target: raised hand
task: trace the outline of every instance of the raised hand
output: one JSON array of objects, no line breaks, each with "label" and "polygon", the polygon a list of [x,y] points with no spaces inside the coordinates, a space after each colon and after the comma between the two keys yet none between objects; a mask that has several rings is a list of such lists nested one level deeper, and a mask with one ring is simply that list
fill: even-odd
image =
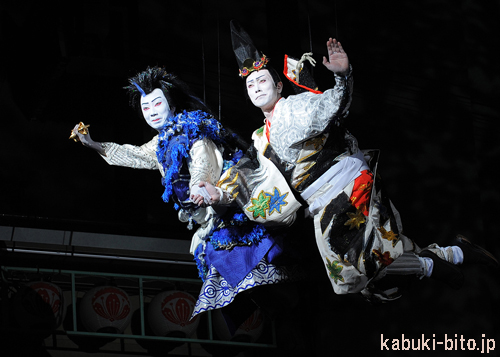
[{"label": "raised hand", "polygon": [[329,38],[326,44],[328,52],[328,60],[324,55],[323,60],[323,64],[329,70],[340,75],[344,74],[348,71],[349,67],[349,62],[348,57],[343,48],[340,42],[335,39]]}]

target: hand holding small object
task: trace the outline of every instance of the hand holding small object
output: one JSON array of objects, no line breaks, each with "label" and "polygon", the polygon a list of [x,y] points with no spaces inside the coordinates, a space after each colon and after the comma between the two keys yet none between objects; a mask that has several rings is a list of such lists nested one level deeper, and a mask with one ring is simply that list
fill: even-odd
[{"label": "hand holding small object", "polygon": [[73,139],[75,142],[80,141],[83,145],[92,149],[100,153],[101,155],[106,156],[105,151],[101,143],[93,141],[90,136],[88,128],[91,125],[86,125],[82,122],[78,123],[80,124],[75,125],[71,132],[69,139]]},{"label": "hand holding small object", "polygon": [[77,134],[79,133],[83,135],[88,135],[88,127],[91,125],[86,125],[82,122],[81,122],[75,126],[72,130],[69,139],[73,139],[76,142],[80,140],[80,136]]}]

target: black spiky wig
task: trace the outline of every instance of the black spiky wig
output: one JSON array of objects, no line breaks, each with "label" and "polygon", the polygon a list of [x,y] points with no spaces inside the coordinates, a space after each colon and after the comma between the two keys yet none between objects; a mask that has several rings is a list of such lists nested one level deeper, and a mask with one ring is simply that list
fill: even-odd
[{"label": "black spiky wig", "polygon": [[160,88],[164,94],[170,107],[175,107],[177,113],[185,111],[201,110],[213,115],[211,111],[202,100],[195,96],[191,93],[187,84],[180,80],[176,75],[169,73],[162,67],[155,66],[149,67],[144,71],[137,74],[136,76],[129,78],[129,85],[125,87],[129,95],[129,104],[134,107],[142,114],[140,107],[140,99],[142,94],[136,86],[140,86],[146,95],[150,93],[155,89]]},{"label": "black spiky wig", "polygon": [[[185,111],[192,111],[201,110],[217,118],[206,104],[200,99],[192,94],[186,83],[179,79],[176,75],[169,73],[162,67],[155,66],[149,67],[144,71],[137,74],[136,76],[129,78],[129,85],[123,88],[127,90],[129,97],[129,104],[137,109],[139,116],[143,116],[140,104],[140,99],[142,94],[137,87],[138,86],[143,90],[146,95],[150,93],[157,88],[160,88],[164,94],[170,107],[175,107],[176,114]],[[234,151],[236,147],[245,150],[250,146],[233,130],[226,127],[222,134],[224,135],[227,146],[231,150],[226,150],[228,155]]]}]

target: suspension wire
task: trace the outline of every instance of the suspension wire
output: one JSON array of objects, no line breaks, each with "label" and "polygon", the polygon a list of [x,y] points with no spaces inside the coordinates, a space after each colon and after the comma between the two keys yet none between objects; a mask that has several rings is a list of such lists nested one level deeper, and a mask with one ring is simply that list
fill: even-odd
[{"label": "suspension wire", "polygon": [[310,14],[309,11],[310,5],[309,0],[307,0],[306,9],[307,7],[307,20],[308,26],[309,44],[310,50],[309,52],[313,53],[312,33],[311,28]]},{"label": "suspension wire", "polygon": [[201,35],[202,65],[202,75],[203,97],[203,101],[206,105],[206,71],[205,50],[205,40],[203,28],[204,23],[203,0],[200,0],[201,16],[200,27],[201,31]]},{"label": "suspension wire", "polygon": [[[307,16],[308,33],[309,39],[309,52],[314,53],[313,51],[312,32],[311,27],[310,14],[309,10],[310,8],[310,4],[309,0],[307,0],[306,6]],[[311,70],[311,74],[314,78],[314,66],[310,66]]]},{"label": "suspension wire", "polygon": [[219,17],[220,11],[220,3],[221,2],[217,1],[217,36],[218,66],[218,91],[219,111],[219,115],[218,119],[222,121],[222,116],[221,111],[222,113],[221,100],[221,68],[220,47],[220,21]]},{"label": "suspension wire", "polygon": [[336,0],[334,0],[334,10],[335,14],[334,12],[335,24],[335,37],[338,41],[338,26],[337,15],[337,11]]}]

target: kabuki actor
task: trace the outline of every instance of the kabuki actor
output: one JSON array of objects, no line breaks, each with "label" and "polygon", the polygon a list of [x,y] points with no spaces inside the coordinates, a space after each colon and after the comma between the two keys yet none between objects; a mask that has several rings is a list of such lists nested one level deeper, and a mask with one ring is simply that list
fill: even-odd
[{"label": "kabuki actor", "polygon": [[190,251],[196,261],[200,277],[204,283],[193,316],[205,311],[226,307],[233,302],[237,294],[259,286],[284,282],[292,279],[294,267],[289,268],[273,263],[276,259],[285,262],[282,246],[283,237],[273,235],[261,224],[251,220],[237,207],[202,207],[191,201],[190,196],[198,192],[200,181],[215,185],[223,172],[238,162],[243,153],[236,146],[235,134],[230,134],[211,113],[202,101],[190,93],[186,85],[174,75],[159,67],[152,67],[129,79],[129,84],[126,88],[130,97],[130,104],[138,109],[148,125],[159,133],[142,146],[126,145],[109,142],[96,142],[91,139],[87,126],[81,123],[73,128],[72,137],[81,141],[84,146],[94,149],[108,164],[141,169],[160,170],[162,177],[162,183],[165,189],[162,198],[166,202],[172,199],[178,212],[178,218],[192,229],[196,223],[198,227],[193,236]]},{"label": "kabuki actor", "polygon": [[[202,183],[210,194],[213,202],[220,205],[236,202],[250,219],[265,225],[280,222],[285,226],[293,221],[297,204],[304,206],[314,221],[314,232],[324,268],[336,294],[360,293],[371,302],[389,301],[401,297],[400,281],[412,277],[430,277],[441,281],[457,289],[462,286],[464,278],[458,266],[463,263],[483,263],[498,270],[498,262],[491,254],[462,236],[458,236],[452,245],[444,248],[434,244],[422,249],[415,242],[404,235],[399,213],[384,192],[378,170],[379,150],[360,150],[356,139],[344,126],[348,113],[353,87],[352,71],[347,54],[340,42],[331,38],[326,42],[328,57],[323,57],[323,65],[334,74],[335,86],[323,92],[318,91],[305,65],[306,60],[314,64],[310,53],[297,60],[286,56],[284,73],[294,87],[296,95],[281,97],[282,83],[274,69],[269,66],[269,59],[255,48],[249,36],[236,22],[231,22],[233,47],[239,67],[240,76],[245,80],[247,93],[252,103],[263,111],[266,123],[252,134],[253,148],[237,164],[223,174],[216,187]],[[277,167],[286,184],[267,168],[272,166]]]}]

